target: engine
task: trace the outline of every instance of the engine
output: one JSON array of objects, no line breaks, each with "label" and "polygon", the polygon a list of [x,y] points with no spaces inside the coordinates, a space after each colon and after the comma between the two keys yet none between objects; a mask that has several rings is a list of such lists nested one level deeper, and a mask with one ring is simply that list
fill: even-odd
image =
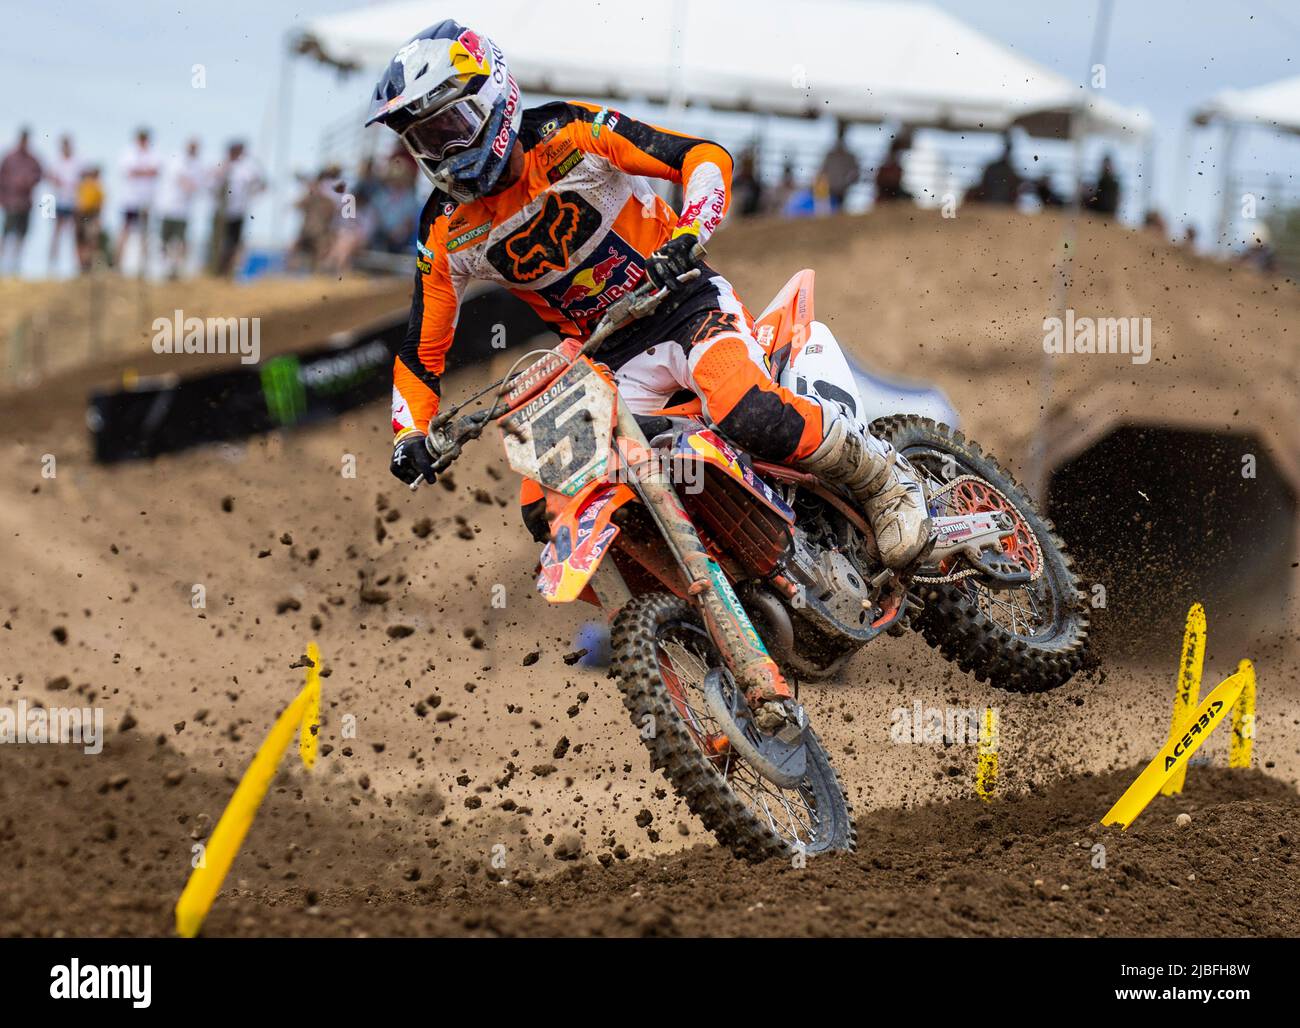
[{"label": "engine", "polygon": [[751,583],[743,598],[777,659],[804,677],[815,679],[832,674],[853,652],[880,633],[873,623],[884,614],[879,608],[880,590],[873,586],[864,567],[863,541],[855,529],[837,514],[815,504],[802,507],[791,546],[767,584]]},{"label": "engine", "polygon": [[788,577],[800,590],[790,603],[792,613],[822,633],[845,636],[856,641],[865,642],[874,634],[871,630],[876,592],[844,549],[815,540],[802,528],[796,526],[794,545],[787,563]]}]

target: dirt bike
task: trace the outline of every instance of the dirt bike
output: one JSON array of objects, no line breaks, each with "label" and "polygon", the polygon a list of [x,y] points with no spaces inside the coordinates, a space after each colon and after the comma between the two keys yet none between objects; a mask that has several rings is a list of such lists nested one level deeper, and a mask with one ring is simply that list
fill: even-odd
[{"label": "dirt bike", "polygon": [[[901,574],[882,565],[870,525],[845,494],[796,469],[747,458],[709,426],[697,402],[637,416],[621,401],[614,377],[598,361],[598,350],[611,333],[656,309],[668,293],[646,284],[613,303],[584,344],[567,338],[555,349],[529,352],[503,378],[432,421],[427,440],[436,471],[449,467],[490,422],[499,424],[510,468],[542,486],[551,534],[541,554],[537,589],[552,603],[584,600],[599,605],[611,621],[611,673],[653,762],[720,843],[747,860],[854,849],[856,838],[851,809],[835,770],[797,697],[786,730],[762,731],[748,699],[754,688],[831,676],[863,645],[885,632],[901,634],[908,623],[960,668],[1003,688],[1032,692],[1061,685],[1081,666],[1089,622],[1064,545],[1030,498],[1000,465],[961,434],[927,419],[899,414],[873,421],[868,430],[891,441],[923,478],[932,516],[933,548]],[[828,328],[812,319],[812,271],[793,277],[754,324],[777,381],[798,392],[832,401],[850,418],[867,410],[854,376]],[[458,412],[496,390],[490,406],[467,415]]]}]

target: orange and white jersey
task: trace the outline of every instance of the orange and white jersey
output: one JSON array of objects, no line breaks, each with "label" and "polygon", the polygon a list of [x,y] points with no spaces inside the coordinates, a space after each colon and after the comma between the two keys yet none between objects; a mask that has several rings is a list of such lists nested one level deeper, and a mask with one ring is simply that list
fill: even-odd
[{"label": "orange and white jersey", "polygon": [[[583,339],[610,304],[644,280],[646,258],[675,233],[689,230],[705,240],[722,220],[730,201],[731,158],[719,145],[640,122],[614,110],[576,102],[556,102],[525,111],[519,135],[525,161],[519,179],[497,194],[460,206],[435,191],[422,214],[417,236],[417,264],[410,325],[394,367],[393,431],[424,430],[438,409],[439,386],[465,286],[473,279],[491,281],[510,289],[561,334]],[[683,209],[680,216],[652,191],[645,177],[665,179],[683,185]]]}]

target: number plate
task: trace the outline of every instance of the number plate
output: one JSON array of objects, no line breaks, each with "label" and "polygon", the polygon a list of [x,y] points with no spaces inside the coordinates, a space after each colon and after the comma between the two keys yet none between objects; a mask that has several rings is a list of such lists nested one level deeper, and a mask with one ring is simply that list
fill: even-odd
[{"label": "number plate", "polygon": [[608,466],[611,449],[610,442],[616,414],[617,391],[584,357],[535,398],[502,420],[503,438],[509,464],[518,473],[534,479],[544,487],[572,496],[585,484],[604,475]]}]

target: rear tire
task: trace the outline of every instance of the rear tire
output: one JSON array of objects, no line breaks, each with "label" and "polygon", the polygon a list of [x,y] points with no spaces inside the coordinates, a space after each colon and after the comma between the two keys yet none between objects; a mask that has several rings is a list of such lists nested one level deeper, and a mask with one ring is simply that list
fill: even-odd
[{"label": "rear tire", "polygon": [[999,462],[958,431],[921,417],[896,415],[872,422],[871,433],[888,441],[915,465],[925,463],[927,454],[951,455],[959,473],[975,474],[1005,496],[1034,535],[1042,555],[1046,603],[1051,606],[1049,622],[1032,635],[1013,632],[986,612],[991,608],[975,578],[947,584],[918,583],[912,590],[921,594],[925,604],[910,622],[929,644],[964,671],[1001,689],[1027,693],[1054,689],[1069,680],[1085,663],[1090,612],[1074,571],[1073,562],[1050,520],[1040,513],[1031,497]]},{"label": "rear tire", "polygon": [[[673,665],[665,646],[682,646],[684,639],[699,664],[714,667],[722,663],[694,606],[669,594],[655,593],[636,597],[619,612],[612,629],[612,669],[635,727],[650,752],[652,767],[660,770],[701,821],[736,857],[755,862],[774,857],[790,858],[797,850],[794,834],[780,832],[759,810],[762,800],[785,797],[801,800],[808,830],[801,849],[809,856],[838,850],[853,851],[857,841],[852,812],[838,777],[811,728],[807,730],[808,771],[798,790],[780,790],[759,778],[749,767],[733,757],[725,766],[726,775],[718,768],[722,758],[706,754],[698,733],[707,716],[697,711],[680,676],[685,669]],[[665,658],[678,683],[676,699],[665,680]],[[653,738],[647,738],[644,729],[653,722]]]}]

